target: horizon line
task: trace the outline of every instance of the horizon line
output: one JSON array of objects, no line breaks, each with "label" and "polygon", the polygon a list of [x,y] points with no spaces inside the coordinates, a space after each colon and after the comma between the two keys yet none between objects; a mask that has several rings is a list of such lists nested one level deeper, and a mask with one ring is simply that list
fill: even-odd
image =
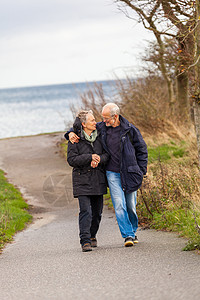
[{"label": "horizon line", "polygon": [[30,88],[45,87],[62,85],[66,85],[87,84],[87,83],[90,84],[99,83],[103,82],[110,81],[125,80],[125,78],[118,78],[114,79],[106,79],[98,80],[82,81],[62,83],[53,83],[37,85],[18,86],[16,87],[0,87],[0,91],[2,90],[19,89]]}]

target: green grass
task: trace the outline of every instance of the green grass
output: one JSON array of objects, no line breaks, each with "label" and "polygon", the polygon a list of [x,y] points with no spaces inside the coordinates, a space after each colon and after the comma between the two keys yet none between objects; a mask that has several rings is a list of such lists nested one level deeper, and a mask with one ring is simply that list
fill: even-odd
[{"label": "green grass", "polygon": [[113,208],[112,199],[111,201],[110,192],[108,188],[108,192],[105,196],[104,194],[104,204],[109,208]]},{"label": "green grass", "polygon": [[173,207],[175,208],[171,210],[165,210],[165,211],[161,213],[156,213],[156,211],[153,215],[153,219],[151,225],[152,228],[160,230],[165,230],[169,231],[178,232],[180,236],[189,239],[189,241],[183,250],[193,250],[197,249],[200,250],[200,234],[197,227],[197,224],[200,224],[200,213],[195,212],[196,223],[194,217],[194,212],[191,208],[187,209],[177,208]]},{"label": "green grass", "polygon": [[185,144],[183,141],[177,145],[175,142],[171,141],[170,144],[166,144],[160,145],[156,147],[148,147],[149,163],[152,163],[158,160],[158,159],[163,162],[165,162],[169,160],[174,157],[177,158],[182,157],[187,154],[185,148]]},{"label": "green grass", "polygon": [[0,170],[0,248],[1,250],[6,243],[12,240],[13,236],[16,232],[24,229],[27,223],[31,221],[32,217],[27,210],[29,206],[24,200],[21,195],[18,189],[15,188],[12,184],[8,183],[6,179],[2,170]]},{"label": "green grass", "polygon": [[62,152],[64,153],[66,160],[67,158],[67,153],[68,145],[68,141],[65,141],[61,143],[60,146],[62,150]]},{"label": "green grass", "polygon": [[197,227],[200,223],[200,211],[198,207],[194,208],[191,200],[193,196],[199,194],[198,179],[198,168],[194,158],[190,157],[190,146],[184,141],[178,142],[172,141],[167,144],[163,144],[158,146],[148,148],[150,166],[149,168],[152,174],[150,179],[144,180],[145,183],[142,189],[142,194],[138,192],[138,214],[140,219],[150,225],[150,227],[159,230],[178,232],[180,236],[187,238],[189,242],[183,250],[200,250],[200,232]]}]

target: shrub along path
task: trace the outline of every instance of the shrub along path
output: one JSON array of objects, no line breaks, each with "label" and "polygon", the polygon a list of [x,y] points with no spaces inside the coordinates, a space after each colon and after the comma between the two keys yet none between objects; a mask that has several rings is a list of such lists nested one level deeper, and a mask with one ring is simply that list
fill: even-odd
[{"label": "shrub along path", "polygon": [[61,139],[62,134],[53,134],[40,136],[0,140],[0,168],[7,172],[7,176],[11,182],[18,186],[29,203],[35,207],[31,209],[35,217],[33,223],[24,231],[17,234],[13,243],[7,245],[0,257],[0,290],[1,300],[18,299],[122,299],[189,299],[199,299],[200,290],[199,279],[200,262],[199,255],[193,252],[181,252],[186,240],[179,238],[174,234],[149,230],[138,230],[139,244],[131,248],[124,248],[113,212],[105,207],[101,226],[98,235],[98,247],[89,253],[81,253],[78,237],[78,212],[77,201],[72,198],[71,191],[71,170],[60,153],[56,145]]}]

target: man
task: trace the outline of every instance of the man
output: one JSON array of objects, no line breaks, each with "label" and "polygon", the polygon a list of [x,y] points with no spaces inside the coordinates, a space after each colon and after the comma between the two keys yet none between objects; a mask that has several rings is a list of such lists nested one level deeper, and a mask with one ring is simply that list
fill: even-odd
[{"label": "man", "polygon": [[[146,144],[143,139],[141,134],[137,128],[126,119],[120,115],[119,107],[114,103],[107,103],[102,110],[102,116],[103,122],[97,123],[97,129],[100,131],[102,144],[105,150],[110,154],[110,158],[106,167],[106,173],[111,197],[120,231],[122,236],[125,240],[124,244],[126,248],[132,246],[136,243],[138,243],[136,233],[138,226],[138,219],[136,211],[136,203],[137,191],[140,187],[142,183],[143,177],[146,174],[148,157],[147,148]],[[74,133],[70,132],[69,134],[69,138],[72,143],[78,142],[78,138]]]}]

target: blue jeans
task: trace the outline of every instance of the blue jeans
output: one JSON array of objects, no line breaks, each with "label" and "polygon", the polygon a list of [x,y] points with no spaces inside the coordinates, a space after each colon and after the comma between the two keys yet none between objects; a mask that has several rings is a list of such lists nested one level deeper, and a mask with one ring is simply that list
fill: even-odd
[{"label": "blue jeans", "polygon": [[120,173],[110,172],[112,171],[106,171],[107,178],[110,191],[110,193],[116,216],[120,231],[123,238],[129,237],[133,237],[134,239],[138,226],[138,219],[136,211],[136,205],[137,191],[128,194],[122,189],[121,182]]}]

